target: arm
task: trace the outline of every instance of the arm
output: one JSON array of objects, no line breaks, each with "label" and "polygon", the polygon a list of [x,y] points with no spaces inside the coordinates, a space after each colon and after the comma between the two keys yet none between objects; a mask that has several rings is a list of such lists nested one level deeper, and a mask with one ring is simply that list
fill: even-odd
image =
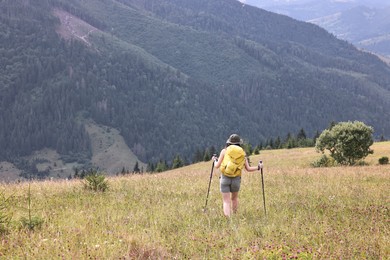
[{"label": "arm", "polygon": [[214,167],[218,169],[221,165],[224,158],[225,153],[226,149],[223,149],[220,153],[218,160],[216,161],[217,158],[215,157],[213,157],[214,163]]},{"label": "arm", "polygon": [[250,166],[248,161],[246,157],[245,159],[245,168],[247,172],[252,172],[258,170],[260,170],[260,161],[259,164],[256,166]]}]

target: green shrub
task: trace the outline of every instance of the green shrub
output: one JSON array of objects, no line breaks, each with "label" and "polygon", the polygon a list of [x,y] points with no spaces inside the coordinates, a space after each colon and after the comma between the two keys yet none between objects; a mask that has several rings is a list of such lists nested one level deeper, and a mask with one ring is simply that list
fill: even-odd
[{"label": "green shrub", "polygon": [[32,216],[30,214],[28,218],[24,217],[21,218],[20,221],[23,228],[26,228],[30,230],[40,229],[41,228],[44,221],[43,219],[37,216]]},{"label": "green shrub", "polygon": [[385,156],[383,157],[382,157],[378,160],[379,162],[379,164],[384,165],[389,163],[389,158]]},{"label": "green shrub", "polygon": [[28,212],[28,217],[22,217],[20,218],[21,228],[26,228],[30,230],[40,229],[41,228],[44,221],[42,218],[35,216],[32,215],[31,198],[32,198],[31,193],[31,189],[30,184],[29,182],[28,189],[28,196],[27,198],[28,202],[28,206],[26,209]]},{"label": "green shrub", "polygon": [[315,167],[330,167],[335,166],[336,163],[333,158],[331,158],[325,155],[322,155],[319,159],[311,163],[312,166]]},{"label": "green shrub", "polygon": [[91,190],[94,191],[99,191],[104,192],[109,189],[107,188],[109,187],[108,182],[103,174],[99,173],[95,170],[92,170],[92,168],[88,173],[86,177],[85,176],[84,185],[85,189]]}]

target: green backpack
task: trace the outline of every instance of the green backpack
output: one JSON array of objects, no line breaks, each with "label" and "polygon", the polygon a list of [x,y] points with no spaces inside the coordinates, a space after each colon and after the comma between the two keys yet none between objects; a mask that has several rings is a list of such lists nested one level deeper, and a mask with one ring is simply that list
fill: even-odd
[{"label": "green backpack", "polygon": [[226,148],[226,152],[225,153],[224,158],[221,164],[221,172],[226,176],[230,177],[234,177],[241,176],[241,172],[244,167],[245,163],[245,151],[239,146],[235,145],[231,145]]}]

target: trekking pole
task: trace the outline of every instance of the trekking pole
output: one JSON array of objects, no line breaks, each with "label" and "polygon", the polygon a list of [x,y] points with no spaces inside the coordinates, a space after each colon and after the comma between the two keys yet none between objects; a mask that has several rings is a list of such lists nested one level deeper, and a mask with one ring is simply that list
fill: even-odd
[{"label": "trekking pole", "polygon": [[[211,172],[209,182],[207,194],[205,205],[203,211],[204,212],[206,212],[206,209],[208,201],[209,194],[210,190],[211,182],[213,174],[214,166],[214,162],[213,160],[212,165]],[[216,156],[216,154],[212,155],[215,156]]]},{"label": "trekking pole", "polygon": [[263,202],[265,214],[266,216],[266,209],[265,194],[264,186],[263,171],[263,162],[261,161],[260,160],[259,165],[261,172],[262,186],[263,198]]}]

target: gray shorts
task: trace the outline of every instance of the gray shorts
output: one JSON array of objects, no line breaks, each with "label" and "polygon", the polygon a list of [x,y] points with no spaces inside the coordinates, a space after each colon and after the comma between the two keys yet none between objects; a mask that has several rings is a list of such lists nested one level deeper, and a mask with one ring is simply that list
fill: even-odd
[{"label": "gray shorts", "polygon": [[237,192],[240,190],[241,176],[235,177],[228,177],[222,174],[220,180],[220,190],[222,193]]}]

